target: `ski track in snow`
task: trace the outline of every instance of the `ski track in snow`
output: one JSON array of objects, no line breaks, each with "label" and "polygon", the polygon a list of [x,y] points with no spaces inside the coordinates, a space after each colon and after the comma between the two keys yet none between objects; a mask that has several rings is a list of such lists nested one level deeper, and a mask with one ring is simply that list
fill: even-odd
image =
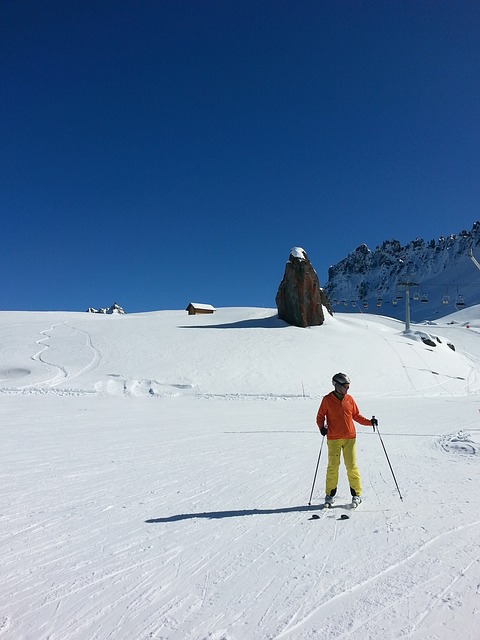
[{"label": "ski track in snow", "polygon": [[[5,603],[14,591],[16,616],[5,617],[3,637],[13,623],[26,631],[17,637],[30,640],[167,638],[173,640],[266,638],[315,638],[424,637],[430,616],[456,599],[448,594],[478,570],[479,520],[448,527],[449,517],[437,513],[428,525],[441,530],[436,534],[420,530],[406,505],[392,499],[391,483],[370,481],[375,490],[348,522],[339,522],[334,508],[318,521],[309,522],[310,509],[299,506],[297,511],[241,516],[247,495],[255,506],[280,505],[292,494],[292,480],[301,471],[308,449],[299,452],[297,473],[269,473],[273,463],[279,471],[283,447],[297,435],[284,431],[276,445],[267,432],[257,434],[249,449],[244,449],[245,434],[223,432],[222,410],[212,434],[198,435],[193,427],[178,435],[173,428],[163,431],[161,456],[150,456],[150,442],[144,438],[156,422],[144,416],[146,423],[136,434],[110,427],[98,440],[93,437],[94,426],[78,436],[76,446],[63,458],[51,442],[42,444],[42,465],[36,467],[29,485],[14,477],[28,489],[9,510],[8,535],[2,534],[0,541],[6,585],[0,593]],[[240,423],[256,414],[263,423],[270,410],[263,402],[251,401],[240,406]],[[191,512],[192,519],[142,524],[146,514],[171,513]],[[18,463],[26,479],[32,474],[28,460],[35,454],[17,452]],[[364,477],[385,477],[389,469],[373,467]],[[310,469],[301,482],[295,481],[293,493],[305,491]],[[118,438],[106,459],[102,452],[116,433]],[[302,407],[303,401],[289,405],[293,417]],[[50,502],[50,490],[58,485],[56,503]],[[124,405],[125,414],[135,415],[135,405]],[[178,443],[196,443],[179,454]],[[215,451],[219,459],[213,468],[208,460]],[[173,455],[174,472],[163,465]],[[392,512],[381,509],[388,495]],[[221,512],[220,505],[232,504],[232,510]],[[191,414],[180,410],[181,423]],[[353,541],[358,546],[352,558],[350,547]],[[148,490],[143,479],[154,480]],[[36,407],[43,398],[32,398]],[[253,478],[257,488],[248,490]],[[434,448],[439,458],[444,452]]]},{"label": "ski track in snow", "polygon": [[[15,394],[44,393],[54,393],[66,395],[76,395],[88,392],[83,390],[62,389],[57,391],[56,387],[70,382],[97,367],[101,360],[100,352],[94,347],[90,334],[86,331],[70,326],[65,321],[38,332],[44,337],[36,341],[36,345],[42,348],[31,355],[31,360],[40,365],[44,373],[36,376],[34,381],[11,388],[2,386],[1,392]],[[12,368],[3,371],[3,379],[20,381],[31,377],[32,372],[26,368]]]},{"label": "ski track in snow", "polygon": [[[470,527],[479,528],[480,520],[467,525],[461,525],[430,539],[408,556],[398,562],[391,564],[379,572],[333,596],[312,610],[301,620],[293,626],[288,626],[286,630],[276,636],[276,640],[288,637],[294,632],[294,637],[299,637],[298,633],[305,624],[311,619],[318,616],[319,611],[325,607],[330,607],[335,601],[352,596],[356,591],[365,589],[374,583],[387,578],[390,573],[402,569],[403,565],[408,565],[413,561],[417,561],[418,557],[422,555],[422,562],[425,562],[424,558],[429,547],[441,542],[445,537],[450,536]],[[421,625],[434,607],[451,588],[480,558],[479,553],[468,564],[466,568],[460,570],[458,574],[439,594],[434,596],[433,600],[420,615],[416,623],[408,628],[409,636]],[[355,623],[347,630],[342,633],[339,622],[336,622],[335,637],[344,638],[356,633],[360,628],[370,623],[373,617],[369,616],[364,620]],[[380,609],[375,615],[376,619],[392,608],[395,598],[385,607]],[[320,631],[324,633],[328,630],[317,629],[317,633]],[[403,581],[408,583],[404,576]],[[389,587],[385,586],[382,591]],[[428,583],[428,578],[424,584]],[[411,597],[410,593],[407,597]]]}]

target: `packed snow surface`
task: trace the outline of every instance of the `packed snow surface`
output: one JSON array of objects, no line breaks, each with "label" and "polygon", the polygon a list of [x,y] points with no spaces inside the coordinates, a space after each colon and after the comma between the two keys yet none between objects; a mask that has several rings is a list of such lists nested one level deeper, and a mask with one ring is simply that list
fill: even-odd
[{"label": "packed snow surface", "polygon": [[[320,327],[303,329],[286,326],[273,309],[227,308],[208,316],[188,316],[184,310],[121,316],[54,312],[0,312],[0,396],[2,411],[0,557],[0,638],[15,640],[184,640],[429,639],[480,639],[480,309],[474,306],[430,325],[413,325],[409,335],[398,320],[366,314],[337,314]],[[331,390],[331,376],[340,370],[352,378],[351,392],[364,415],[378,417],[381,438],[369,427],[358,426],[358,461],[364,488],[364,502],[354,513],[346,509],[351,497],[342,465],[336,507],[322,513],[327,447],[323,448],[311,506],[309,500],[322,440],[314,419],[322,396]],[[422,342],[423,333],[432,337],[435,347]],[[397,490],[382,440],[398,484]]]}]

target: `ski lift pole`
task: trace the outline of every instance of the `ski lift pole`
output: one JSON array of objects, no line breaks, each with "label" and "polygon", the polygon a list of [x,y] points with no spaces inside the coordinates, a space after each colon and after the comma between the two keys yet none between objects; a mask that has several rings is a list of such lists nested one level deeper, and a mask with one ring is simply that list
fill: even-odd
[{"label": "ski lift pole", "polygon": [[[394,472],[387,453],[385,446],[378,427],[378,421],[375,428],[379,436],[379,437],[385,454],[387,459],[388,464],[390,468],[396,487],[400,498],[403,502],[403,498],[398,485]],[[375,418],[375,416],[372,417]]]},{"label": "ski lift pole", "polygon": [[410,331],[410,287],[418,286],[416,282],[406,281],[404,282],[399,282],[397,286],[405,291],[405,331],[406,333]]},{"label": "ski lift pole", "polygon": [[407,283],[405,291],[405,332],[409,332],[410,330],[410,301],[409,286]]},{"label": "ski lift pole", "polygon": [[311,502],[314,490],[317,475],[323,446],[325,440],[325,436],[322,436],[322,442],[321,444],[317,462],[313,481],[312,486],[309,502],[308,501],[308,506],[311,506]]}]

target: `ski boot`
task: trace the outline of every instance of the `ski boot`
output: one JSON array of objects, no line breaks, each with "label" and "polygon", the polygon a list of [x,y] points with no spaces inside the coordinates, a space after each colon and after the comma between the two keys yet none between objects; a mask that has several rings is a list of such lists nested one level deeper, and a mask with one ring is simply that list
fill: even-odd
[{"label": "ski boot", "polygon": [[324,504],[324,508],[331,508],[333,505],[334,501],[334,497],[330,495],[326,495],[325,497]]},{"label": "ski boot", "polygon": [[355,495],[355,496],[352,497],[352,501],[351,505],[352,509],[354,509],[356,508],[361,504],[362,500],[360,496]]}]

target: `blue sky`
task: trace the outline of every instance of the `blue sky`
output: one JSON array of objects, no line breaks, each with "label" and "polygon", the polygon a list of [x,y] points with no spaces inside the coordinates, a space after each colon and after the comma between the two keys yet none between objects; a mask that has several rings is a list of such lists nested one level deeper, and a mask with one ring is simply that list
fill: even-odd
[{"label": "blue sky", "polygon": [[0,214],[2,232],[0,309],[77,311],[118,302],[129,312],[185,308],[190,300],[221,306],[275,306],[275,297],[291,247],[303,246],[324,285],[330,267],[363,242],[373,249],[384,240],[394,238],[405,244],[418,236],[428,240],[469,228],[480,216],[480,4],[475,1],[433,1],[135,0],[3,0],[0,4]]}]

